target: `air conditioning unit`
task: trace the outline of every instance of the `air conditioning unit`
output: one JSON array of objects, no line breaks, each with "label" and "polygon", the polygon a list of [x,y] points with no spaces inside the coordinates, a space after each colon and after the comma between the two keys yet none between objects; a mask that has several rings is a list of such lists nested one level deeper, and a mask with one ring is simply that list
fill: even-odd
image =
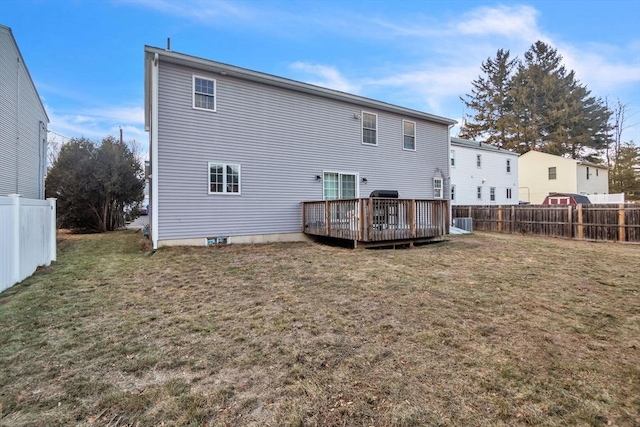
[{"label": "air conditioning unit", "polygon": [[468,217],[464,217],[462,218],[454,218],[453,221],[453,225],[456,227],[469,232],[473,232],[472,218]]}]

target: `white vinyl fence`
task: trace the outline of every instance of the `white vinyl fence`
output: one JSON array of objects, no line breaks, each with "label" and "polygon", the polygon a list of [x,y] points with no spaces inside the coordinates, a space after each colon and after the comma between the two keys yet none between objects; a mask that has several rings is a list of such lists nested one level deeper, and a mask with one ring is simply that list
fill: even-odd
[{"label": "white vinyl fence", "polygon": [[588,194],[587,196],[592,204],[616,204],[625,203],[625,193],[617,193],[615,194]]},{"label": "white vinyl fence", "polygon": [[10,195],[6,197],[0,197],[0,292],[27,278],[34,273],[38,266],[47,265],[56,260],[56,199],[38,200],[21,198],[17,195]]}]

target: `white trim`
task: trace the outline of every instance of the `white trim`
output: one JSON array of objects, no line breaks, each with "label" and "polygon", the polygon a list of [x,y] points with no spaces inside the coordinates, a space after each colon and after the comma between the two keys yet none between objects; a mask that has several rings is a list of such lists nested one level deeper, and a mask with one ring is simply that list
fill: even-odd
[{"label": "white trim", "polygon": [[[402,119],[402,147],[404,151],[411,151],[415,152],[417,147],[417,122],[413,121]],[[414,147],[413,149],[405,148],[405,145],[404,140],[405,136],[412,136],[410,135],[406,135],[404,130],[404,126],[405,122],[408,123],[412,123],[414,127],[414,136],[413,134],[414,142]]]},{"label": "white trim", "polygon": [[151,177],[152,181],[151,190],[151,232],[152,246],[155,251],[158,247],[159,232],[158,228],[159,224],[159,201],[158,180],[159,176],[158,169],[158,98],[159,62],[158,55],[156,53],[152,63],[151,82],[151,130],[150,134],[151,156]]},{"label": "white trim", "polygon": [[[379,123],[378,114],[362,110],[361,113],[361,143],[362,145],[371,146],[378,146]],[[367,143],[364,142],[364,116],[365,114],[369,114],[375,116],[376,120],[375,137],[375,144]]]},{"label": "white trim", "polygon": [[[194,74],[192,77],[192,108],[198,110],[213,112],[217,112],[217,80],[209,77],[206,77]],[[209,94],[204,94],[202,95],[213,96],[213,109],[198,107],[197,108],[195,104],[196,86],[196,78],[199,79],[213,82],[213,95]]]},{"label": "white trim", "polygon": [[[444,199],[444,179],[441,177],[435,177],[434,176],[432,186],[433,184],[433,198],[436,199]],[[439,191],[440,189],[440,194],[438,197],[436,194],[436,182],[440,181],[440,186]]]},{"label": "white trim", "polygon": [[[242,187],[241,164],[237,163],[224,162],[214,161],[208,161],[207,180],[207,187],[209,195],[229,196],[240,196],[242,191]],[[223,192],[211,192],[211,165],[222,165],[224,170],[223,173]],[[227,166],[237,166],[238,170],[238,192],[230,192],[226,191],[228,183],[226,182],[227,178],[226,170]]]},{"label": "white trim", "polygon": [[[323,183],[322,190],[322,200],[328,200],[325,197],[325,182],[324,177],[325,173],[337,174],[339,175],[350,175],[355,176],[355,198],[359,198],[359,193],[360,195],[359,188],[360,180],[359,173],[357,172],[340,171],[334,170],[322,170],[322,179]],[[340,185],[339,190],[340,192]]]}]

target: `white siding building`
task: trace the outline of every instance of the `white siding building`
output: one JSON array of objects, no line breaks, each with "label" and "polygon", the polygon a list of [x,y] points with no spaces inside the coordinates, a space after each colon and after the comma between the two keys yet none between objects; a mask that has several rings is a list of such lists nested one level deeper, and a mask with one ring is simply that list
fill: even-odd
[{"label": "white siding building", "polygon": [[519,200],[518,187],[518,154],[487,144],[475,141],[451,137],[450,169],[451,185],[450,186],[452,205],[503,205],[518,204]]},{"label": "white siding building", "polygon": [[43,105],[10,28],[0,25],[0,195],[17,194],[24,198],[37,199],[44,199],[44,178],[46,170],[47,146],[47,125],[49,121]]}]

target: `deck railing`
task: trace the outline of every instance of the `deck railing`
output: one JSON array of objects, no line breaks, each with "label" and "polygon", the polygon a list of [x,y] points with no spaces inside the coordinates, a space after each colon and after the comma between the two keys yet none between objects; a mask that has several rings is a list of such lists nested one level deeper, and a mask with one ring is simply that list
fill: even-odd
[{"label": "deck railing", "polygon": [[362,242],[374,242],[428,239],[448,234],[449,220],[448,200],[428,200],[373,198],[318,201],[302,202],[303,232],[308,234],[345,239]]}]

